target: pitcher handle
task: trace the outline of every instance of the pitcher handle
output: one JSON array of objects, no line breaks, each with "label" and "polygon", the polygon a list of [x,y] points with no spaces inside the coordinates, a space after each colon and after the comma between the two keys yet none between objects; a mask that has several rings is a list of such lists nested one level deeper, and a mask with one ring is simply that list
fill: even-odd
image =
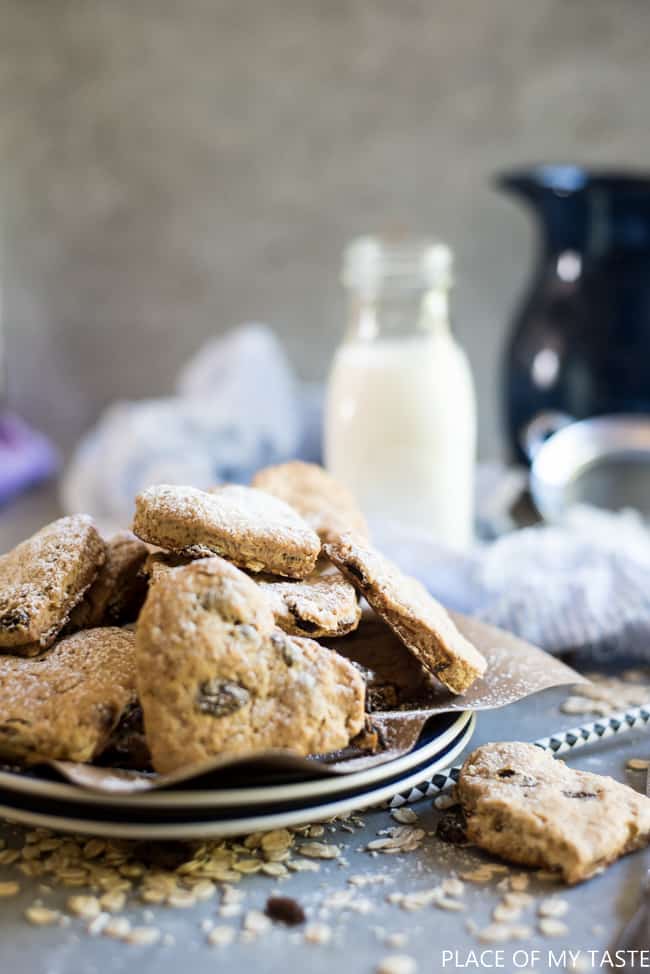
[{"label": "pitcher handle", "polygon": [[532,463],[539,450],[550,436],[574,422],[575,418],[568,414],[560,411],[549,411],[539,412],[529,423],[524,426],[520,433],[520,442],[523,450]]}]

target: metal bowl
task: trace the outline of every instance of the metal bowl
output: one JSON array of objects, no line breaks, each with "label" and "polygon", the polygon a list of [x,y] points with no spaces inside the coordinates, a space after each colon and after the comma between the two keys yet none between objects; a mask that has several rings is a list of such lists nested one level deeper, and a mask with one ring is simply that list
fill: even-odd
[{"label": "metal bowl", "polygon": [[525,447],[531,460],[530,489],[535,505],[544,519],[554,521],[560,519],[567,509],[576,504],[588,504],[611,510],[634,509],[650,519],[650,415],[610,415],[575,421],[561,413],[540,414],[528,427],[524,437]]}]

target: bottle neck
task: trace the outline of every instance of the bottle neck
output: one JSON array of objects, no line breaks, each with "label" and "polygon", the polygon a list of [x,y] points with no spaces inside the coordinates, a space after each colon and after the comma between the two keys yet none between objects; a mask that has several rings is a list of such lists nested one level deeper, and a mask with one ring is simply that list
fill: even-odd
[{"label": "bottle neck", "polygon": [[349,318],[346,341],[369,342],[381,339],[400,339],[449,332],[448,291],[441,289],[433,289],[426,291],[419,290],[387,292],[373,297],[363,296],[356,292],[352,293],[349,304]]}]

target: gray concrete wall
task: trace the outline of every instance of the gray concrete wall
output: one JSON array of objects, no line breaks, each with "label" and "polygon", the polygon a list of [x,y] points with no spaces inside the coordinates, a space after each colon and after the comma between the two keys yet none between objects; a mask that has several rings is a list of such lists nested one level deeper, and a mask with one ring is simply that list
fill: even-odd
[{"label": "gray concrete wall", "polygon": [[456,328],[475,366],[481,402],[481,442],[484,455],[498,450],[497,363],[509,312],[531,261],[532,234],[524,214],[489,189],[490,174],[502,165],[540,159],[649,164],[650,2],[639,0],[145,0],[0,0],[0,229],[3,239],[2,272],[13,403],[68,444],[113,396],[143,396],[167,390],[180,363],[206,336],[247,318],[264,318],[278,328],[301,375],[320,378],[341,330],[343,306],[336,275],[343,242],[360,231],[397,227],[438,234],[457,250]]}]

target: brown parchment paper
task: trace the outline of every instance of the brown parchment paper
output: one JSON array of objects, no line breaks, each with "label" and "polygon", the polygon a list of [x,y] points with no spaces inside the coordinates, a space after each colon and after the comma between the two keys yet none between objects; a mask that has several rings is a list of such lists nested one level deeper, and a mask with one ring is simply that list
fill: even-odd
[{"label": "brown parchment paper", "polygon": [[343,753],[310,758],[304,758],[283,750],[259,752],[243,758],[225,756],[169,774],[158,775],[58,761],[48,763],[61,777],[86,789],[109,794],[130,794],[171,787],[203,788],[265,783],[353,773],[399,757],[414,747],[426,723],[438,714],[454,711],[476,711],[499,708],[550,687],[585,682],[584,678],[556,658],[511,634],[460,614],[452,614],[458,628],[488,659],[487,673],[464,694],[454,695],[426,673],[387,626],[367,609],[358,630],[345,638],[322,642],[372,671],[369,683],[370,689],[389,686],[395,709],[372,712],[369,719],[381,735],[383,745],[379,752],[370,754],[350,749]]}]

